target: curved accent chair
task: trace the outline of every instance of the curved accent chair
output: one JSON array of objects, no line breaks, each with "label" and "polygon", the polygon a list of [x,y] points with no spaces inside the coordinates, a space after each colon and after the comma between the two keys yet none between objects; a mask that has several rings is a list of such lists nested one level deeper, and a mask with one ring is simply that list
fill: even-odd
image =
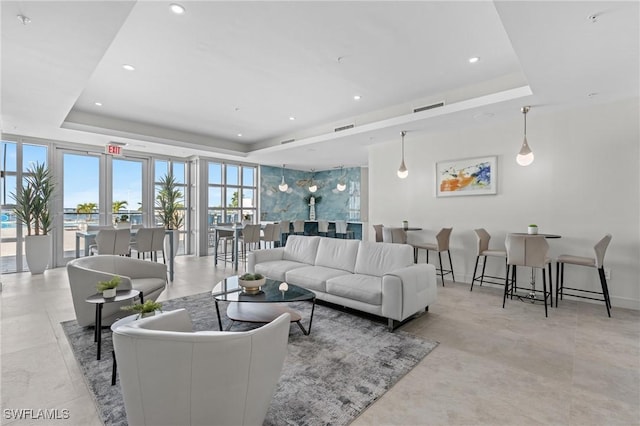
[{"label": "curved accent chair", "polygon": [[[72,298],[77,321],[80,326],[95,326],[95,305],[85,302],[88,297],[97,293],[96,286],[99,281],[111,280],[116,275],[121,277],[120,290],[133,289],[140,291],[143,300],[156,300],[166,287],[167,281],[167,265],[115,255],[97,255],[74,259],[67,264],[67,270]],[[129,305],[132,301],[104,303],[102,325],[108,325],[129,314],[120,311],[122,306]]]},{"label": "curved accent chair", "polygon": [[[418,250],[422,249],[426,250],[426,262],[429,263],[429,251],[436,251],[438,254],[440,267],[438,270],[441,276],[442,284],[444,287],[444,275],[451,274],[452,276],[452,281],[455,282],[455,278],[452,264],[450,251],[449,247],[452,228],[442,228],[436,235],[436,243],[427,243],[425,242],[413,244],[414,250],[414,262],[417,263],[418,257]],[[441,253],[446,251],[449,259],[449,265],[450,269],[443,269],[442,258]]]},{"label": "curved accent chair", "polygon": [[117,328],[112,334],[128,425],[262,425],[280,377],[287,351],[290,317],[288,313],[283,314],[271,322],[254,330],[241,332],[203,331],[194,332],[188,312],[183,308],[132,322]]},{"label": "curved accent chair", "polygon": [[[565,254],[558,256],[556,268],[556,308],[558,305],[558,299],[566,295],[574,297],[603,301],[606,305],[608,316],[611,317],[611,303],[603,263],[606,251],[612,238],[611,234],[606,234],[594,247],[594,251],[595,257],[585,257]],[[564,268],[565,264],[597,268],[601,286],[601,292],[585,290],[576,288],[564,287]],[[600,295],[602,298],[590,297],[588,294]],[[569,289],[569,292],[564,291]]]},{"label": "curved accent chair", "polygon": [[[488,248],[491,236],[484,228],[474,229],[477,239],[477,254],[470,291],[472,291],[475,282],[479,281],[481,287],[485,281],[494,284],[503,284],[504,277],[493,276],[485,274],[487,261],[489,257],[499,258],[503,260],[506,266],[506,257],[507,255],[505,250],[493,249]],[[478,264],[481,257],[483,257],[483,261],[481,275],[477,275]],[[495,280],[501,280],[499,282]]]},{"label": "curved accent chair", "polygon": [[[551,306],[553,306],[552,291],[552,276],[551,259],[547,257],[549,246],[543,235],[520,235],[508,234],[505,243],[507,255],[507,271],[505,281],[503,299],[503,309],[505,306],[506,299],[509,292],[512,299],[513,297],[516,284],[516,267],[521,266],[533,268],[532,273],[532,280],[533,282],[535,268],[541,269],[543,281],[543,291],[542,298],[545,308],[545,317],[548,317],[547,300],[549,298]],[[544,269],[548,266],[548,274],[549,288],[547,291],[547,276]],[[508,279],[510,270],[512,275],[510,280]],[[532,299],[532,301],[537,300],[541,299]],[[511,280],[511,286],[508,285]]]}]

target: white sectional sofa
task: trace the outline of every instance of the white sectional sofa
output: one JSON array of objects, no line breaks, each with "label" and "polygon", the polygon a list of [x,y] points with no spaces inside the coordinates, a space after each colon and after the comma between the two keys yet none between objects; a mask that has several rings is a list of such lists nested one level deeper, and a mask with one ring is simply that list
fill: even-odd
[{"label": "white sectional sofa", "polygon": [[283,281],[303,287],[315,292],[317,299],[387,318],[390,330],[396,327],[398,323],[429,307],[437,298],[437,289],[435,267],[429,264],[414,264],[412,247],[405,244],[378,243],[310,236],[289,236],[285,247],[253,251],[248,256],[248,272],[262,274],[269,278]]}]

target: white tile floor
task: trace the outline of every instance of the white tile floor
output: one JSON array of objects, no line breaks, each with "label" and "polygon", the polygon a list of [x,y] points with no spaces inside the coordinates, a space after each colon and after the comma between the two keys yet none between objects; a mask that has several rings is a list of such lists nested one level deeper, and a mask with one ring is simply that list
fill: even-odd
[{"label": "white tile floor", "polygon": [[[603,304],[564,301],[545,318],[542,306],[508,300],[506,310],[501,307],[502,298],[500,289],[475,287],[470,293],[468,284],[447,282],[447,287],[438,286],[439,300],[426,314],[404,325],[401,329],[442,343],[434,351],[355,421],[353,425],[478,425],[516,425],[539,424],[578,425],[640,425],[640,312],[613,307],[613,318],[608,318]],[[38,276],[27,274],[10,274],[2,276],[3,290],[0,297],[1,335],[1,379],[2,424],[50,424],[43,420],[15,421],[7,418],[4,409],[67,409],[71,418],[54,422],[61,425],[101,425],[91,397],[59,322],[75,318],[65,268],[59,268]],[[159,299],[163,300],[208,291],[221,278],[232,274],[230,267],[213,269],[213,258],[179,257],[176,262],[176,279]]]}]

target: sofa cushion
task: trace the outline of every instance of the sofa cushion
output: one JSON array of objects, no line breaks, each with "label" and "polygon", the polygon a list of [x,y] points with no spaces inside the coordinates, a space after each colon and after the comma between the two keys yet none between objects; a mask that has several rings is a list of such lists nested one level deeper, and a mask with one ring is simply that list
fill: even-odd
[{"label": "sofa cushion", "polygon": [[333,295],[350,299],[373,305],[382,305],[382,278],[378,276],[374,276],[361,274],[348,274],[327,280],[326,285],[326,292]]},{"label": "sofa cushion", "polygon": [[276,260],[274,261],[270,261],[259,263],[255,265],[255,273],[259,273],[267,277],[275,280],[286,281],[285,276],[286,272],[297,268],[301,268],[309,265],[303,263],[286,260]]},{"label": "sofa cushion", "polygon": [[343,275],[351,275],[349,272],[337,269],[329,268],[321,266],[308,266],[288,271],[285,275],[286,281],[310,290],[315,290],[325,292],[326,290],[325,282],[329,279]]},{"label": "sofa cushion", "polygon": [[360,242],[360,246],[358,251],[355,268],[355,273],[382,277],[381,276],[388,272],[396,270],[413,264],[413,251],[411,246],[406,244]]},{"label": "sofa cushion", "polygon": [[296,262],[305,263],[309,265],[313,265],[315,260],[319,242],[321,238],[316,236],[301,236],[293,235],[288,237],[283,256],[283,259]]},{"label": "sofa cushion", "polygon": [[315,266],[324,266],[330,268],[338,269],[350,272],[354,271],[359,244],[359,240],[347,240],[331,238],[321,238],[318,245],[317,254],[315,261]]}]

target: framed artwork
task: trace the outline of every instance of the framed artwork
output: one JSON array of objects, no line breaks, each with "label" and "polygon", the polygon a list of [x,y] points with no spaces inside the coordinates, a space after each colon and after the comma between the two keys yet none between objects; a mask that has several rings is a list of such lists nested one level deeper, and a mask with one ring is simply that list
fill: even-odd
[{"label": "framed artwork", "polygon": [[436,163],[436,197],[442,197],[497,194],[497,179],[498,175],[497,166],[497,156],[488,156],[486,157],[481,157],[444,161]]}]

